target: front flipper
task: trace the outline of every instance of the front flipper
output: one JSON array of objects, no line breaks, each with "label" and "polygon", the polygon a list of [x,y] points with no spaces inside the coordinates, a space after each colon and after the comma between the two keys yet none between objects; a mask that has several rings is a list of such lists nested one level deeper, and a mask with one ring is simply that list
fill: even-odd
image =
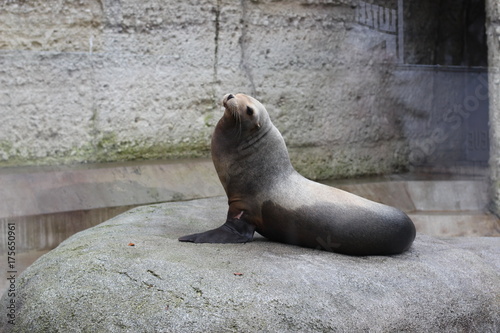
[{"label": "front flipper", "polygon": [[178,240],[182,242],[207,243],[244,243],[252,241],[255,230],[255,226],[246,222],[240,218],[241,214],[237,217],[228,219],[223,225],[215,229],[204,232],[180,237]]}]

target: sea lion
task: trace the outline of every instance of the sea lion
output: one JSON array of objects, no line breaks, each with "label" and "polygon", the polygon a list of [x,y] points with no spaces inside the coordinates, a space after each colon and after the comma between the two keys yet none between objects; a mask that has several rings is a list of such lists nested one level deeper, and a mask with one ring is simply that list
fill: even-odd
[{"label": "sea lion", "polygon": [[267,238],[275,241],[351,255],[391,255],[403,252],[411,246],[416,233],[414,224],[405,213],[393,207],[374,202],[336,188],[317,183],[307,179],[296,172],[291,164],[285,143],[279,131],[272,123],[265,107],[258,100],[243,94],[228,94],[223,97],[224,113],[215,128],[211,145],[213,161],[220,180],[227,194],[229,207],[226,222],[218,228],[204,232],[180,237],[178,241],[200,243],[243,243],[252,241],[255,231]]}]

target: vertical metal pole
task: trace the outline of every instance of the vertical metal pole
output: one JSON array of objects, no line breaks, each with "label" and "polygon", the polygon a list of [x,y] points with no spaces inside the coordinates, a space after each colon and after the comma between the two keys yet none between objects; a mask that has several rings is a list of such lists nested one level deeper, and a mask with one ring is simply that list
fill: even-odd
[{"label": "vertical metal pole", "polygon": [[398,39],[397,37],[398,43],[398,60],[400,64],[404,64],[404,23],[403,0],[398,0]]}]

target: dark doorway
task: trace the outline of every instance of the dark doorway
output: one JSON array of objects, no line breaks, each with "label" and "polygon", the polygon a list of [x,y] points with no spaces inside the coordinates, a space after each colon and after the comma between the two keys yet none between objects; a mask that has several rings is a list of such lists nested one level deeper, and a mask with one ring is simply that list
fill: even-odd
[{"label": "dark doorway", "polygon": [[418,98],[405,96],[401,97],[405,111],[405,132],[410,142],[410,162],[415,166],[486,165],[489,158],[488,122],[489,116],[487,64],[487,48],[485,28],[485,0],[477,0],[401,1],[397,2],[403,6],[402,16],[404,31],[400,39],[404,50],[397,75],[405,78],[405,84],[412,88]]}]

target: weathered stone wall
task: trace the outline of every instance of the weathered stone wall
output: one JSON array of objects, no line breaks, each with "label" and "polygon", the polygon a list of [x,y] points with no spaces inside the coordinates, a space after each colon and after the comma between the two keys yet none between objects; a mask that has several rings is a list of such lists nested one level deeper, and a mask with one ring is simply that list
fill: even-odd
[{"label": "weathered stone wall", "polygon": [[491,184],[490,193],[492,201],[492,210],[500,217],[500,67],[500,0],[487,0],[487,26],[488,46],[489,78],[490,117],[489,121],[490,127],[490,166]]},{"label": "weathered stone wall", "polygon": [[[390,76],[382,64],[395,62],[395,36],[360,23],[357,1],[339,0],[250,1],[196,0],[187,2],[150,0],[146,1],[29,1],[13,0],[0,3],[0,165],[55,164],[78,162],[92,162],[208,155],[210,136],[221,113],[218,100],[227,92],[244,92],[255,96],[266,105],[275,124],[282,132],[289,148],[294,165],[307,176],[319,178],[390,172],[407,166],[408,153],[397,112],[385,92]],[[395,1],[387,1],[387,6],[394,6]]]}]

